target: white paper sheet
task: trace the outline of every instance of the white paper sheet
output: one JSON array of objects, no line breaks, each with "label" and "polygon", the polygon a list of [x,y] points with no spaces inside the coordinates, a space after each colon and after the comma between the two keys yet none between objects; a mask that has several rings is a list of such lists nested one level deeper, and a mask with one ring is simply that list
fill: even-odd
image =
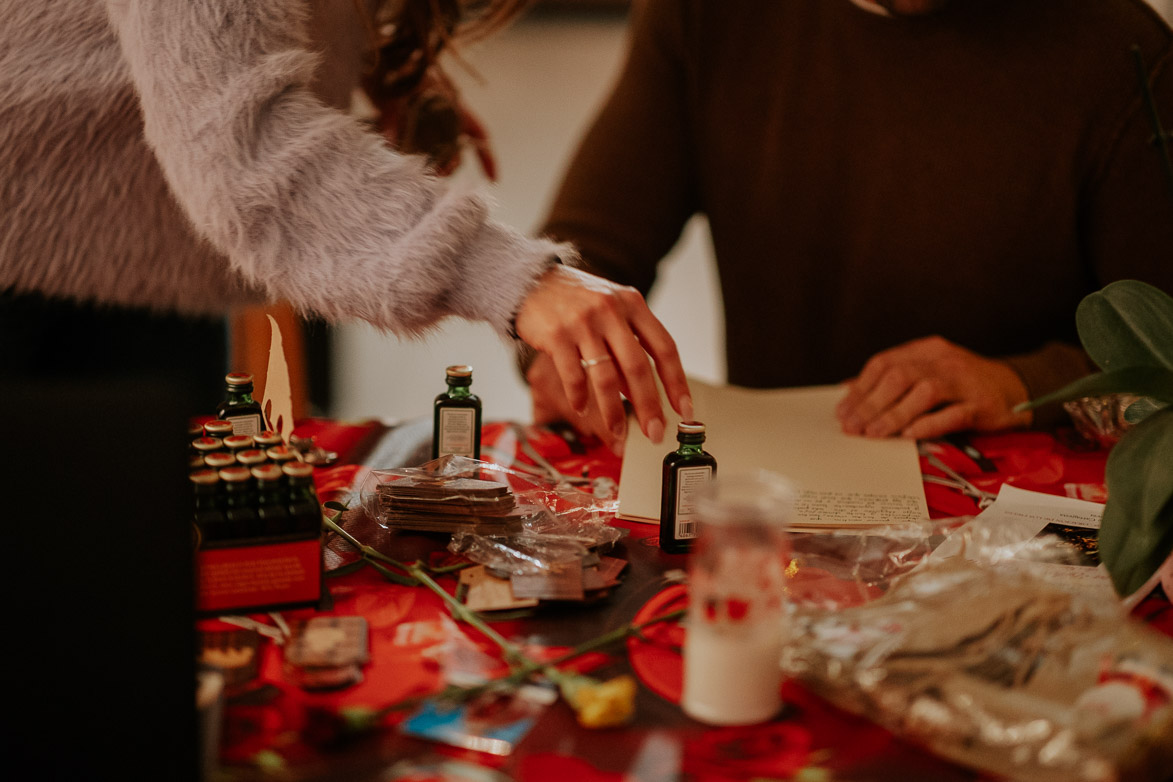
[{"label": "white paper sheet", "polygon": [[[986,545],[1004,547],[1011,562],[1018,560],[1034,575],[1065,589],[1116,598],[1107,570],[1099,562],[1095,539],[1104,509],[1103,504],[1072,498],[1030,491],[1003,484],[995,502],[966,525],[972,539]],[[1070,544],[1076,564],[1061,564],[1031,560],[1023,545],[1044,535],[1054,535]],[[962,536],[959,530],[942,543],[931,557],[938,559],[952,557],[961,553]],[[973,559],[973,554],[967,552],[966,557]]]},{"label": "white paper sheet", "polygon": [[[839,385],[764,390],[712,385],[690,378],[696,418],[707,426],[705,449],[717,459],[718,476],[765,469],[785,477],[794,484],[798,495],[792,528],[863,528],[884,524],[925,520],[929,515],[914,441],[893,438],[873,439],[843,434],[833,409],[846,390]],[[665,401],[664,409],[669,418],[663,443],[656,445],[643,436],[633,418],[630,422],[619,487],[619,518],[659,523],[663,456],[676,449],[675,432],[679,418]]]}]

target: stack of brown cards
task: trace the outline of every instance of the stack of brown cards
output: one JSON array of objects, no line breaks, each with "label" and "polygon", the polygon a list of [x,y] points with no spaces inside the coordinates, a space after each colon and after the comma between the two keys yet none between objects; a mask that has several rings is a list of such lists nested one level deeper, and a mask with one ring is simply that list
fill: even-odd
[{"label": "stack of brown cards", "polygon": [[618,576],[628,563],[624,560],[612,557],[592,555],[582,561],[568,563],[547,572],[500,577],[482,564],[460,571],[460,585],[458,595],[470,609],[477,611],[491,611],[534,607],[545,601],[591,602],[607,596],[612,588],[619,584]]},{"label": "stack of brown cards", "polygon": [[520,531],[523,520],[534,513],[537,509],[517,505],[509,487],[503,482],[469,478],[441,478],[408,477],[381,484],[376,490],[381,521],[388,526],[407,530],[451,532],[460,529],[488,535],[508,534]]}]

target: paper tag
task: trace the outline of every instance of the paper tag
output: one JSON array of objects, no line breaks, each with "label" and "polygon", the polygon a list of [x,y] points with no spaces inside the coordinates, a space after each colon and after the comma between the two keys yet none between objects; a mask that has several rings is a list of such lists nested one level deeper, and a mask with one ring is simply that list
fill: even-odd
[{"label": "paper tag", "polygon": [[285,660],[294,666],[340,666],[366,663],[369,658],[366,619],[356,616],[325,616],[312,618],[294,626],[292,639],[285,647]]},{"label": "paper tag", "polygon": [[539,600],[535,598],[523,598],[515,596],[510,580],[497,578],[489,574],[483,564],[461,570],[459,580],[461,586],[465,588],[464,603],[473,611],[490,611],[538,606]]},{"label": "paper tag", "polygon": [[547,573],[531,575],[513,575],[511,579],[513,595],[517,598],[534,598],[546,600],[584,600],[583,570],[577,562]]},{"label": "paper tag", "polygon": [[583,590],[595,590],[615,586],[619,584],[618,576],[627,565],[626,561],[618,558],[602,556],[597,567],[585,568],[583,572]]}]

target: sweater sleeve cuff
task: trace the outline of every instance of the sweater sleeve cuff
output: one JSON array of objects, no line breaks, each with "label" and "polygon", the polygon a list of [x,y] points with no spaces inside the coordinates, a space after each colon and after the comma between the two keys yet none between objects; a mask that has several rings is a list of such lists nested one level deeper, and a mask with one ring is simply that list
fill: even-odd
[{"label": "sweater sleeve cuff", "polygon": [[[1029,399],[1037,399],[1095,371],[1096,368],[1082,349],[1074,345],[1060,342],[1049,342],[1038,350],[1001,359],[1018,374],[1026,387]],[[1050,403],[1034,410],[1032,429],[1050,429],[1071,422],[1061,403]]]},{"label": "sweater sleeve cuff", "polygon": [[574,255],[574,251],[568,246],[543,239],[531,239],[504,225],[488,222],[480,231],[464,265],[464,278],[451,295],[450,304],[452,314],[468,319],[486,321],[500,333],[515,338],[514,322],[521,305],[543,273],[553,265]]}]

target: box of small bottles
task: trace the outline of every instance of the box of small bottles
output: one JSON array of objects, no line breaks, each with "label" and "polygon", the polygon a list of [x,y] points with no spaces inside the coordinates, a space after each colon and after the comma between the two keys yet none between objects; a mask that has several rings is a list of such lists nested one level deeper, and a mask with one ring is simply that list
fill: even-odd
[{"label": "box of small bottles", "polygon": [[[259,405],[251,400],[251,376],[238,372],[228,376],[230,406],[222,406],[216,418],[192,429],[190,479],[196,545],[197,611],[202,615],[256,612],[318,605],[322,595],[321,507],[314,487],[313,467],[300,460],[297,452],[285,446],[280,435],[264,429]],[[256,419],[247,417],[249,404],[255,405]]]}]

